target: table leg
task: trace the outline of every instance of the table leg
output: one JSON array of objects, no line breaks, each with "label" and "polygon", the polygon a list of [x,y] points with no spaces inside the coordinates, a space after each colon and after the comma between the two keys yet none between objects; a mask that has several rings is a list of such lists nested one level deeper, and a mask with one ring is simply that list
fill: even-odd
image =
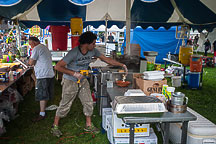
[{"label": "table leg", "polygon": [[184,89],[185,86],[186,77],[185,79],[186,76],[186,66],[184,66],[183,75],[183,81],[182,86]]},{"label": "table leg", "polygon": [[163,69],[166,69],[166,64],[167,62],[165,60],[165,67],[164,65],[165,68]]},{"label": "table leg", "polygon": [[136,124],[131,123],[130,126],[130,144],[134,144],[134,125]]},{"label": "table leg", "polygon": [[202,88],[202,84],[203,76],[203,65],[202,67],[200,77],[200,86],[198,87]]},{"label": "table leg", "polygon": [[188,125],[188,121],[184,121],[182,125],[182,133],[181,140],[181,144],[186,144],[187,140],[187,131]]},{"label": "table leg", "polygon": [[169,144],[169,135],[170,123],[166,122],[165,121],[165,125],[164,136],[164,144]]}]

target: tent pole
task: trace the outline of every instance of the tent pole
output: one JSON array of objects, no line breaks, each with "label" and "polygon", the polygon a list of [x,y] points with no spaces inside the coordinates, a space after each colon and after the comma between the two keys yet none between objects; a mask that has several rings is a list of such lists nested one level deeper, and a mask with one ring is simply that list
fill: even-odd
[{"label": "tent pole", "polygon": [[108,17],[106,15],[105,22],[105,38],[104,36],[105,47],[106,51],[105,52],[106,54],[107,48],[107,29]]},{"label": "tent pole", "polygon": [[131,4],[131,0],[126,0],[126,52],[125,50],[126,54],[130,55],[131,52],[130,47],[130,36],[131,22],[131,14],[130,10]]},{"label": "tent pole", "polygon": [[17,45],[18,51],[20,47],[21,49],[21,33],[18,21],[16,23],[16,31],[17,41]]}]

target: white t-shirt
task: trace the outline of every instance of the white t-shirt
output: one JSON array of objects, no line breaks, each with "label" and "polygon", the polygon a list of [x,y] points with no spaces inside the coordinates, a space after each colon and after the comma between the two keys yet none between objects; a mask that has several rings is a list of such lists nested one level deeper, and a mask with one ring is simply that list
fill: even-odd
[{"label": "white t-shirt", "polygon": [[36,63],[34,67],[35,74],[37,79],[47,78],[51,78],[54,77],[54,73],[53,69],[52,62],[51,54],[49,50],[45,45],[41,44],[38,45],[33,48],[31,58],[34,60],[36,60]]}]

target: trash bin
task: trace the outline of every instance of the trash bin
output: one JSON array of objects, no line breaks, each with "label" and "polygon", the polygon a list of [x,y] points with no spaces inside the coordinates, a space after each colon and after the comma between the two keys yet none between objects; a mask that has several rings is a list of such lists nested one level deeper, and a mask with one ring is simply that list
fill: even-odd
[{"label": "trash bin", "polygon": [[67,41],[68,37],[67,33],[69,32],[69,27],[67,26],[50,26],[49,32],[50,31],[52,35],[52,47],[53,51],[66,51],[67,49]]}]

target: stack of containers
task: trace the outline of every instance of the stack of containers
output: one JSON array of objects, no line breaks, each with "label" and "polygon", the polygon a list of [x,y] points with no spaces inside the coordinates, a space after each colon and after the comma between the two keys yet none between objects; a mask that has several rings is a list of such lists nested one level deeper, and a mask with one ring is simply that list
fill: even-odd
[{"label": "stack of containers", "polygon": [[[107,132],[107,137],[110,143],[113,144],[129,144],[129,125],[125,124],[122,120],[123,119],[118,118],[116,114],[113,112],[112,108],[103,108],[102,112],[102,126]],[[157,137],[154,132],[153,129],[150,129],[150,125],[148,124],[136,124],[135,127],[135,143],[155,144],[157,144]]]},{"label": "stack of containers", "polygon": [[199,88],[200,78],[200,74],[202,70],[202,55],[191,55],[190,60],[190,72],[188,76],[188,85],[190,88],[194,88],[195,89]]},{"label": "stack of containers", "polygon": [[82,34],[83,26],[82,18],[71,18],[71,34],[72,34],[71,38],[72,48],[74,48],[79,45],[79,36]]},{"label": "stack of containers", "polygon": [[144,55],[147,61],[147,71],[153,71],[155,68],[154,63],[155,65],[156,57],[158,54],[158,52],[150,51],[144,51]]},{"label": "stack of containers", "polygon": [[143,75],[143,79],[148,80],[160,80],[164,79],[164,76],[165,72],[163,71],[146,71],[148,72],[143,72],[144,76]]}]

